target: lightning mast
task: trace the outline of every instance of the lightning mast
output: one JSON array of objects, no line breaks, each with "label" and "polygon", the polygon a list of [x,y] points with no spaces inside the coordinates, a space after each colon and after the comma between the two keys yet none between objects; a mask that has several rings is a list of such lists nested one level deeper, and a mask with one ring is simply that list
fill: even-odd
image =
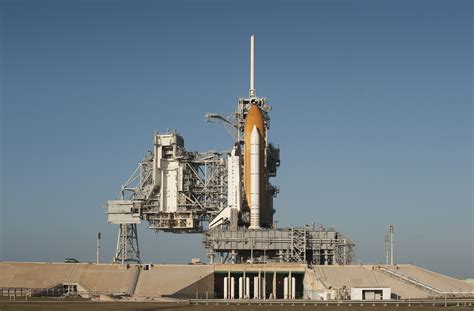
[{"label": "lightning mast", "polygon": [[255,82],[255,69],[254,48],[255,44],[254,35],[253,33],[250,38],[250,82],[249,97],[256,97]]}]

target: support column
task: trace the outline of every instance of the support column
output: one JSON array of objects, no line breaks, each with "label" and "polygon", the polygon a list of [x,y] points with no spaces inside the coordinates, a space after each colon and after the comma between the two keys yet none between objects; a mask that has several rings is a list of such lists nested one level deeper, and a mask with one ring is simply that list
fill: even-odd
[{"label": "support column", "polygon": [[236,278],[232,277],[230,279],[230,299],[234,299],[235,297],[235,279]]},{"label": "support column", "polygon": [[238,299],[243,299],[244,297],[245,290],[244,283],[244,279],[243,277],[239,277],[239,292]]},{"label": "support column", "polygon": [[261,299],[262,287],[261,280],[262,282],[261,274],[261,270],[259,270],[258,275],[258,281],[259,279],[258,285],[259,283],[258,290],[258,299]]},{"label": "support column", "polygon": [[246,271],[244,267],[243,276],[243,297],[241,298],[248,298],[247,295],[247,286]]},{"label": "support column", "polygon": [[224,277],[224,281],[223,286],[224,286],[223,291],[223,299],[228,299],[228,277]]},{"label": "support column", "polygon": [[250,278],[248,277],[246,277],[246,286],[245,291],[246,289],[246,295],[247,299],[250,299]]},{"label": "support column", "polygon": [[295,299],[296,297],[296,279],[297,278],[293,277],[291,279],[291,299]]},{"label": "support column", "polygon": [[272,284],[273,286],[272,291],[273,299],[276,299],[276,295],[277,291],[276,287],[277,285],[276,270],[274,270],[273,275],[273,284]]},{"label": "support column", "polygon": [[115,255],[113,259],[113,263],[119,263],[123,264],[128,263],[140,263],[140,254],[139,249],[137,228],[136,224],[129,224],[125,223],[119,225],[119,230]]},{"label": "support column", "polygon": [[231,289],[231,275],[230,270],[228,270],[227,283],[227,297],[229,298],[231,297],[230,293]]},{"label": "support column", "polygon": [[253,277],[254,281],[254,286],[253,291],[254,295],[254,299],[259,299],[259,285],[260,281],[258,276],[255,276]]},{"label": "support column", "polygon": [[291,299],[292,295],[292,273],[290,270],[288,278],[288,299]]}]

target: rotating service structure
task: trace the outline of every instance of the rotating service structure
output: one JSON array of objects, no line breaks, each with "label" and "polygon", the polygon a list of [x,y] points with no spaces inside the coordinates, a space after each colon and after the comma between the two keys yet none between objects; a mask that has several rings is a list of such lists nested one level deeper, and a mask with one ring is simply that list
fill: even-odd
[{"label": "rotating service structure", "polygon": [[229,152],[220,153],[215,151],[197,152],[185,150],[183,137],[175,131],[155,134],[153,147],[139,164],[137,168],[122,186],[119,199],[107,201],[108,222],[120,225],[114,263],[140,262],[136,225],[146,220],[150,229],[176,233],[204,233],[203,243],[211,263],[218,262],[242,263],[291,262],[328,265],[335,264],[350,264],[355,244],[350,239],[332,228],[309,226],[286,228],[277,228],[274,221],[275,211],[273,201],[279,192],[278,188],[271,183],[270,179],[276,176],[280,163],[280,150],[269,141],[270,107],[266,98],[257,97],[255,86],[255,59],[254,54],[255,40],[252,34],[250,41],[250,83],[249,96],[238,100],[237,107],[229,117],[211,113],[206,114],[207,121],[222,124],[234,137],[234,144]]}]

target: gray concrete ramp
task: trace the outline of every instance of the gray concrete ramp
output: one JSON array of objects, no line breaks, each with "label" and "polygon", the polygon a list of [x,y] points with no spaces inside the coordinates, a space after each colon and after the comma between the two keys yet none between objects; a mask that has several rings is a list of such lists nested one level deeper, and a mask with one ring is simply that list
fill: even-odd
[{"label": "gray concrete ramp", "polygon": [[426,292],[410,286],[396,279],[392,278],[377,271],[376,267],[372,265],[348,265],[344,266],[314,266],[314,276],[317,280],[313,283],[318,286],[319,291],[322,283],[326,289],[348,288],[349,289],[353,287],[390,287],[395,294],[402,298],[427,298],[428,296]]},{"label": "gray concrete ramp", "polygon": [[82,287],[90,291],[110,293],[127,292],[131,281],[132,273],[132,269],[128,269],[120,265],[76,263],[72,264],[60,263],[14,263],[2,262],[0,265],[0,287],[7,288],[24,288],[45,289],[54,287],[61,284],[78,284]]},{"label": "gray concrete ramp", "polygon": [[210,265],[154,265],[151,269],[142,271],[136,287],[135,294],[136,297],[150,297],[171,296],[179,298],[194,298],[197,292],[201,297],[208,293],[212,294],[214,290],[214,266]]},{"label": "gray concrete ramp", "polygon": [[165,265],[125,266],[115,264],[61,263],[34,263],[0,262],[0,289],[37,289],[42,290],[65,285],[77,285],[78,290],[85,291],[91,294],[114,294],[121,293],[143,298],[149,297],[200,298],[213,297],[215,281],[214,273],[225,273],[275,271],[283,270],[304,273],[304,289],[307,297],[316,297],[319,293],[330,292],[335,295],[342,295],[353,287],[391,287],[392,298],[410,299],[438,297],[447,292],[458,297],[474,296],[474,285],[463,281],[411,265],[384,266],[376,265],[315,266],[311,268],[301,265],[291,265],[283,266],[279,264],[257,265]]},{"label": "gray concrete ramp", "polygon": [[0,263],[0,287],[34,288],[49,288],[57,285],[58,283],[70,281],[69,277],[74,269],[74,264],[64,264],[42,263]]},{"label": "gray concrete ramp", "polygon": [[127,293],[132,279],[134,268],[125,269],[127,268],[119,265],[103,264],[97,265],[87,265],[83,267],[77,282],[82,286],[93,292]]},{"label": "gray concrete ramp", "polygon": [[403,265],[389,266],[385,265],[383,267],[394,272],[398,273],[411,279],[430,286],[442,292],[474,292],[474,284],[469,284],[461,280],[457,279],[444,275],[412,265]]},{"label": "gray concrete ramp", "polygon": [[316,266],[313,268],[314,274],[314,282],[307,281],[316,290],[321,290],[322,284],[327,291],[329,289],[359,287],[390,287],[394,298],[398,296],[399,299],[422,298],[427,298],[440,295],[436,292],[428,290],[400,278],[382,271],[381,267],[395,271],[400,274],[427,285],[440,291],[456,292],[463,293],[474,292],[474,285],[437,273],[411,265],[384,266],[372,265],[354,265],[336,266]]}]

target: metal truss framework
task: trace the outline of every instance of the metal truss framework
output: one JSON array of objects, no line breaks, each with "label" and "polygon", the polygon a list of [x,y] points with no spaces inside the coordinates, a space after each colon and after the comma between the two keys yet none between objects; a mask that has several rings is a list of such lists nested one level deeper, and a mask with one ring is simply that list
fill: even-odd
[{"label": "metal truss framework", "polygon": [[120,200],[110,200],[107,204],[108,221],[119,225],[119,234],[114,262],[139,261],[139,257],[136,225],[143,220],[148,222],[149,228],[158,231],[180,232],[191,233],[203,231],[203,222],[212,220],[227,204],[227,172],[226,163],[221,153],[211,151],[203,153],[185,151],[184,146],[184,140],[175,132],[164,134],[156,133],[153,151],[148,152],[144,158],[123,185],[121,189]]},{"label": "metal truss framework", "polygon": [[211,263],[216,260],[222,262],[244,262],[251,263],[284,262],[305,263],[319,265],[348,264],[352,262],[355,245],[351,239],[334,230],[321,227],[317,229],[308,226],[301,228],[291,228],[260,230],[217,228],[205,232],[203,244],[208,251],[208,256]]},{"label": "metal truss framework", "polygon": [[137,228],[136,224],[119,224],[119,232],[117,242],[116,252],[113,259],[113,263],[119,263],[123,264],[128,263],[140,263],[140,254],[138,242],[138,237]]},{"label": "metal truss framework", "polygon": [[214,152],[199,153],[195,152],[190,152],[180,149],[176,158],[182,171],[182,185],[177,193],[177,208],[173,211],[167,211],[165,207],[161,206],[161,199],[160,184],[155,182],[152,177],[153,171],[154,155],[150,152],[139,165],[122,187],[122,198],[136,203],[139,207],[140,218],[147,221],[150,229],[175,232],[202,232],[203,228],[202,223],[211,219],[227,205],[227,195],[226,166],[220,153]]}]

